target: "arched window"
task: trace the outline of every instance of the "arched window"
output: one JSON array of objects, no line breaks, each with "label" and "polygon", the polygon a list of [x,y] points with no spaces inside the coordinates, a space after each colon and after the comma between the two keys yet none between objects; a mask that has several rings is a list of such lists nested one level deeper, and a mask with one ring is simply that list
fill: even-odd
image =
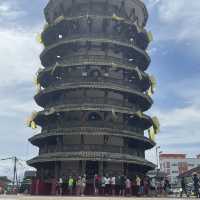
[{"label": "arched window", "polygon": [[101,116],[97,113],[93,112],[94,113],[90,113],[88,116],[87,120],[90,121],[101,121],[102,120]]}]

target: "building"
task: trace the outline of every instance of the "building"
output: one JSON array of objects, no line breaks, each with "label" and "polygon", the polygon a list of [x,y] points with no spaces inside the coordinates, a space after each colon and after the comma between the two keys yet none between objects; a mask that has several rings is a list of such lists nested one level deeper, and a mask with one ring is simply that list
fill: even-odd
[{"label": "building", "polygon": [[168,174],[167,175],[167,176],[172,183],[176,184],[178,180],[177,177],[192,169],[198,167],[200,164],[200,157],[198,156],[195,158],[187,158],[187,155],[185,154],[160,154],[160,170]]},{"label": "building", "polygon": [[32,114],[31,127],[42,126],[41,133],[30,138],[30,142],[39,148],[39,155],[28,161],[28,164],[36,168],[38,176],[44,181],[52,177],[56,177],[85,174],[92,184],[92,179],[95,174],[124,174],[132,176],[137,174],[143,175],[149,170],[153,169],[155,165],[145,160],[145,151],[154,147],[153,135],[149,138],[144,136],[144,131],[153,127],[156,132],[159,126],[155,119],[143,114],[151,107],[153,102],[150,96],[155,83],[154,78],[145,72],[150,64],[150,58],[146,52],[152,36],[145,30],[148,14],[145,5],[139,0],[63,0],[51,0],[44,11],[47,23],[41,35],[41,40],[45,48],[40,57],[43,68],[39,70],[37,80],[38,92],[34,100],[45,110]]},{"label": "building", "polygon": [[4,190],[6,190],[9,183],[10,185],[11,181],[5,176],[0,176],[0,194],[3,194],[4,192]]}]

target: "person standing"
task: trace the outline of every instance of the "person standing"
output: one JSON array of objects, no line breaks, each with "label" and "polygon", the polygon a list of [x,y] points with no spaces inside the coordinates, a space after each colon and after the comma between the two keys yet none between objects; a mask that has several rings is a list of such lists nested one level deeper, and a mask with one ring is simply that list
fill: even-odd
[{"label": "person standing", "polygon": [[140,194],[140,192],[141,180],[139,176],[136,176],[136,188],[137,196],[141,195]]},{"label": "person standing", "polygon": [[149,195],[150,181],[148,177],[146,177],[148,176],[144,177],[143,181],[144,187],[144,195],[147,196]]},{"label": "person standing", "polygon": [[193,182],[195,195],[198,199],[200,197],[199,188],[199,179],[196,173],[194,173],[193,176]]},{"label": "person standing", "polygon": [[154,178],[152,178],[148,181],[151,182],[149,184],[150,190],[149,188],[150,193],[150,197],[151,196],[157,197],[157,192],[156,183],[156,179]]},{"label": "person standing", "polygon": [[170,191],[170,189],[171,187],[168,179],[165,179],[164,186],[165,195],[168,195]]},{"label": "person standing", "polygon": [[106,175],[105,180],[105,194],[108,195],[109,195],[110,185],[110,179],[108,175]]},{"label": "person standing", "polygon": [[120,187],[121,192],[121,196],[125,196],[126,184],[126,178],[123,174],[121,177],[121,184],[120,182],[121,189]]},{"label": "person standing", "polygon": [[68,185],[69,195],[71,195],[72,197],[73,192],[73,188],[74,180],[72,176],[70,176],[68,181]]},{"label": "person standing", "polygon": [[127,176],[126,181],[126,196],[131,196],[131,192],[132,194],[131,190],[132,184],[131,185],[131,181]]},{"label": "person standing", "polygon": [[99,190],[101,181],[101,177],[100,176],[96,174],[94,177],[94,193],[95,195],[99,195]]},{"label": "person standing", "polygon": [[81,196],[84,196],[85,195],[86,181],[86,176],[85,173],[81,179]]},{"label": "person standing", "polygon": [[104,195],[105,195],[105,185],[106,187],[105,182],[106,177],[104,176],[102,176],[101,179],[101,194]]},{"label": "person standing", "polygon": [[63,186],[63,181],[62,177],[60,177],[58,182],[59,184],[59,195],[62,196],[63,192],[62,190]]},{"label": "person standing", "polygon": [[81,187],[82,181],[81,180],[81,176],[79,176],[76,182],[76,195],[79,196],[81,195]]},{"label": "person standing", "polygon": [[181,179],[181,190],[180,197],[182,198],[184,192],[188,198],[189,196],[187,193],[186,184],[185,179],[183,176]]},{"label": "person standing", "polygon": [[113,176],[111,178],[111,184],[112,196],[115,196],[115,191],[116,193],[115,189],[116,191],[116,178],[117,177]]},{"label": "person standing", "polygon": [[115,191],[116,195],[120,195],[120,190],[121,190],[120,186],[121,182],[121,178],[120,175],[118,175],[115,180]]}]

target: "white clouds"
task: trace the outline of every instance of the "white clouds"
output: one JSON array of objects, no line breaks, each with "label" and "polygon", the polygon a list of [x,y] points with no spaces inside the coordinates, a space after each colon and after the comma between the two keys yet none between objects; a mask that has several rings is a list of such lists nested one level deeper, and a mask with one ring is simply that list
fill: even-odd
[{"label": "white clouds", "polygon": [[[165,146],[165,150],[177,151],[181,152],[190,153],[194,155],[198,154],[200,150],[198,143],[200,144],[200,137],[199,133],[200,127],[200,102],[199,81],[198,77],[194,76],[189,79],[182,80],[182,81],[176,84],[169,84],[168,89],[171,93],[176,95],[175,102],[177,98],[181,98],[184,105],[177,106],[174,108],[155,108],[152,112],[157,115],[160,119],[161,123],[161,132],[158,137],[158,142],[161,146]],[[188,147],[190,147],[190,152],[188,152]]]},{"label": "white clouds", "polygon": [[[27,116],[28,118],[28,113],[29,113],[33,110],[37,108],[37,106],[35,104],[33,99],[29,101],[18,100],[17,98],[6,98],[1,100],[0,101],[0,109],[1,107],[0,117],[4,116],[11,117],[16,117],[20,115]],[[24,117],[24,121],[25,123],[25,119]]]},{"label": "white clouds", "polygon": [[2,21],[6,19],[8,20],[12,20],[17,18],[18,17],[25,15],[25,12],[17,8],[17,4],[13,1],[12,2],[8,2],[3,0],[4,1],[0,2],[0,21]]},{"label": "white clouds", "polygon": [[196,0],[189,0],[191,1],[185,0],[147,0],[147,4],[149,8],[150,13],[150,17],[154,16],[153,20],[157,23],[153,25],[155,25],[156,29],[155,30],[156,40],[171,40],[182,41],[186,40],[191,41],[196,41],[196,40],[200,41],[200,31],[198,27],[200,26],[200,12],[199,14],[200,6],[200,1]]},{"label": "white clouds", "polygon": [[10,85],[19,83],[25,81],[29,81],[33,80],[33,76],[40,64],[39,60],[38,55],[41,49],[39,45],[37,44],[36,43],[35,39],[36,31],[32,30],[24,30],[0,29],[0,65],[1,71],[0,78],[1,80],[0,87],[5,87],[6,85]]},{"label": "white clouds", "polygon": [[[7,175],[10,181],[11,180],[13,179],[13,170],[14,164],[13,159],[7,159],[9,160],[5,160],[1,161],[0,166],[0,176],[4,176]],[[18,179],[21,181],[25,171],[28,170],[33,170],[35,169],[28,166],[27,165],[25,161],[21,160],[20,159],[17,163],[17,171]]]}]

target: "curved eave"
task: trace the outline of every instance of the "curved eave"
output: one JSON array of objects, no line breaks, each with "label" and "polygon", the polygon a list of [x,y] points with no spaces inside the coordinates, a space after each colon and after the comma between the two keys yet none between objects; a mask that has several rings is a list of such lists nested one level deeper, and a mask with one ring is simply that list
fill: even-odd
[{"label": "curved eave", "polygon": [[138,165],[143,166],[149,169],[154,169],[155,167],[156,166],[152,163],[144,159],[131,155],[114,153],[104,152],[68,152],[62,153],[58,152],[60,153],[52,153],[44,154],[27,161],[28,165],[33,166],[33,167],[37,165],[38,164],[49,162],[69,161],[89,160],[96,161],[103,161],[121,163],[127,163],[134,164]]},{"label": "curved eave", "polygon": [[[148,18],[148,12],[146,7],[143,1],[139,0],[126,0],[126,2],[132,2],[139,6],[141,8],[141,12],[142,12],[144,16],[143,15],[144,19],[143,22],[143,26],[145,26],[147,22]],[[49,24],[54,24],[55,22],[55,20],[56,18],[49,20],[48,21],[49,17],[48,15],[49,11],[49,10],[52,11],[51,7],[52,8],[55,8],[53,7],[57,8],[55,7],[54,4],[55,2],[59,2],[58,0],[54,1],[56,0],[50,0],[47,5],[44,9],[44,14]],[[116,2],[120,4],[121,2],[121,0],[114,0],[114,2]],[[87,0],[81,0],[84,1],[89,1]],[[68,2],[71,3],[68,1],[65,2],[68,3]],[[58,8],[59,5],[57,5],[57,7]],[[62,14],[64,13],[60,13],[60,15]],[[132,7],[132,5],[129,6]]]},{"label": "curved eave", "polygon": [[[57,106],[53,107],[49,109],[46,109],[43,111],[38,112],[37,117],[36,115],[35,121],[38,125],[42,125],[44,120],[48,118],[50,116],[56,115],[58,113],[72,112],[79,111],[94,111],[113,112],[113,110],[117,113],[125,114],[130,115],[134,115],[134,120],[136,120],[141,123],[144,129],[145,130],[151,127],[153,123],[151,118],[147,115],[145,115],[143,114],[140,118],[139,116],[135,116],[136,112],[138,112],[128,107],[115,106],[111,105],[101,104],[72,104],[70,105],[65,105]],[[52,108],[53,108],[53,112],[52,113]]]},{"label": "curved eave", "polygon": [[[82,16],[70,17],[65,17],[60,21],[56,23],[51,24],[46,26],[43,31],[41,37],[42,35],[42,40],[44,44],[45,47],[47,47],[51,44],[56,42],[56,40],[54,37],[54,41],[50,42],[49,42],[48,38],[52,36],[50,35],[58,34],[60,29],[62,30],[65,25],[71,21],[74,21],[87,19],[87,17],[90,17],[96,20],[98,19],[102,20],[103,19],[107,19],[113,21],[112,16],[103,16],[90,15],[86,15]],[[134,27],[137,32],[135,36],[136,37],[141,34],[144,34],[144,36],[141,40],[145,38],[146,38],[145,41],[147,42],[146,46],[148,46],[148,41],[147,36],[145,36],[147,33],[145,29],[139,29],[136,25],[129,21],[125,19],[124,20],[120,22],[122,23],[134,26]]]},{"label": "curved eave", "polygon": [[118,85],[109,84],[105,82],[101,83],[96,82],[92,82],[92,84],[83,82],[85,83],[75,84],[73,85],[65,84],[55,87],[51,87],[46,89],[35,95],[35,100],[38,105],[43,106],[46,104],[42,103],[42,101],[43,97],[44,99],[46,98],[45,96],[54,92],[57,92],[65,90],[70,90],[83,88],[102,89],[106,89],[121,92],[128,93],[134,95],[138,98],[139,96],[140,100],[141,101],[138,101],[141,107],[145,111],[149,109],[153,103],[153,100],[147,95],[137,91],[131,88],[129,88]]},{"label": "curved eave", "polygon": [[59,136],[72,135],[77,135],[104,136],[109,136],[122,137],[132,139],[139,142],[144,144],[145,149],[150,149],[154,147],[155,146],[155,142],[151,140],[146,137],[138,135],[139,134],[132,131],[124,130],[113,129],[109,128],[104,128],[84,127],[76,127],[78,128],[64,129],[56,129],[54,132],[53,130],[47,133],[41,133],[34,136],[29,139],[29,141],[34,145],[38,147],[42,140],[46,140],[47,138]]},{"label": "curved eave", "polygon": [[121,47],[129,49],[130,51],[134,51],[137,55],[138,53],[138,57],[143,57],[143,59],[140,59],[144,62],[142,63],[140,63],[143,68],[143,70],[146,70],[151,61],[151,60],[148,54],[143,50],[139,48],[128,43],[119,41],[113,38],[110,39],[106,38],[94,38],[88,37],[90,38],[83,38],[67,39],[61,40],[54,44],[44,49],[40,56],[42,64],[45,66],[47,66],[47,61],[48,61],[50,57],[54,57],[55,60],[55,51],[61,52],[63,46],[64,47],[65,47],[71,44],[78,43],[83,43],[88,42],[95,43],[106,43],[112,45],[117,45]]},{"label": "curved eave", "polygon": [[[65,68],[77,67],[84,66],[100,66],[111,67],[115,68],[124,69],[136,72],[136,66],[128,66],[124,63],[122,62],[121,64],[113,62],[105,62],[107,61],[98,62],[94,61],[96,62],[85,61],[81,62],[76,61],[72,64],[73,63],[60,64],[56,64],[56,71],[57,70]],[[47,83],[43,80],[49,79],[48,78],[52,77],[52,70],[54,70],[55,69],[55,65],[54,67],[51,67],[45,68],[40,72],[38,76],[38,80],[42,86],[47,87]],[[141,85],[143,85],[143,89],[144,91],[148,89],[150,87],[150,83],[148,74],[146,72],[140,71],[140,72],[142,76]]]}]

